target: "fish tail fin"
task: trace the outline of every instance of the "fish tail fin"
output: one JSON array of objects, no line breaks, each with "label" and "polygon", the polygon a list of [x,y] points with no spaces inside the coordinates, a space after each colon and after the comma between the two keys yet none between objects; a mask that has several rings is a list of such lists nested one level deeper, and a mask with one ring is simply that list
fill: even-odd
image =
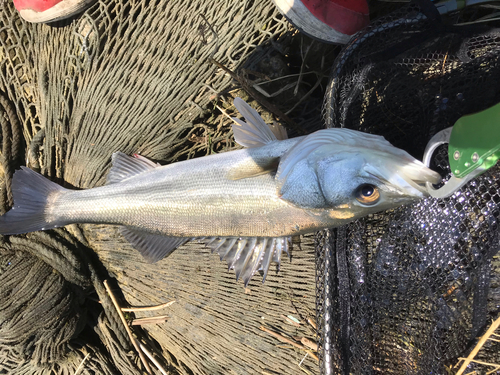
[{"label": "fish tail fin", "polygon": [[12,188],[14,199],[14,205],[12,209],[4,215],[0,217],[0,234],[18,234],[41,230],[49,229],[65,225],[67,223],[61,223],[54,220],[47,221],[46,212],[47,205],[55,193],[61,193],[66,190],[60,186],[37,173],[26,167],[21,167],[21,169],[16,171],[13,177]]}]

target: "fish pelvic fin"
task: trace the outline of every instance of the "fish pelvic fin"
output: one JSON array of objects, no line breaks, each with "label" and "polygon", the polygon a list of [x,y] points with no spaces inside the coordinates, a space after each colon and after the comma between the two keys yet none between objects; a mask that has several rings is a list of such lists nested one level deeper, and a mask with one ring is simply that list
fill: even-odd
[{"label": "fish pelvic fin", "polygon": [[245,117],[246,122],[236,118],[231,118],[236,124],[232,125],[235,141],[239,144],[245,147],[257,147],[265,145],[277,140],[283,140],[288,138],[286,131],[281,125],[269,125],[265,123],[261,116],[243,100],[240,97],[235,98],[233,104],[244,118]]},{"label": "fish pelvic fin", "polygon": [[258,271],[263,275],[263,284],[265,281],[272,261],[277,263],[279,269],[282,253],[285,252],[288,256],[291,248],[291,237],[268,238],[266,237],[244,238],[226,237],[222,238],[216,237],[205,239],[206,245],[219,255],[221,260],[226,260],[229,269],[235,270],[237,280],[241,278],[246,287],[254,274]]},{"label": "fish pelvic fin", "polygon": [[25,233],[34,231],[50,229],[68,224],[51,219],[47,217],[47,209],[53,201],[55,196],[67,190],[34,171],[26,167],[21,167],[21,169],[16,171],[13,177],[12,188],[14,199],[14,203],[13,208],[4,215],[0,217],[0,234],[4,235]]},{"label": "fish pelvic fin", "polygon": [[136,154],[132,157],[120,152],[115,152],[112,156],[112,166],[107,176],[106,184],[111,184],[123,181],[135,176],[151,170],[161,165],[155,163],[144,157]]},{"label": "fish pelvic fin", "polygon": [[154,263],[168,256],[177,248],[192,239],[191,238],[177,237],[170,237],[162,235],[149,233],[124,226],[119,227],[120,232],[135,249],[137,249],[148,263]]}]

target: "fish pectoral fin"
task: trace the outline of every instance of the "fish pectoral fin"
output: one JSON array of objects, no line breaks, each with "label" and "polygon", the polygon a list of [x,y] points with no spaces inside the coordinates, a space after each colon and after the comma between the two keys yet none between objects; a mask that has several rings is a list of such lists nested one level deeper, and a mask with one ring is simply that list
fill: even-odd
[{"label": "fish pectoral fin", "polygon": [[241,277],[246,287],[254,274],[259,270],[263,275],[263,284],[265,281],[271,262],[276,262],[279,270],[282,252],[284,252],[288,255],[291,248],[291,237],[268,238],[266,237],[214,237],[205,239],[207,246],[211,248],[212,252],[217,252],[221,259],[226,261],[229,269],[235,270],[237,280]]},{"label": "fish pectoral fin", "polygon": [[243,100],[239,97],[235,98],[233,104],[244,118],[245,117],[246,122],[236,118],[231,118],[236,124],[232,125],[235,141],[239,144],[245,147],[257,147],[265,145],[277,140],[283,140],[288,138],[286,131],[282,126],[278,125],[271,126],[265,123],[261,116]]},{"label": "fish pectoral fin", "polygon": [[121,233],[134,248],[138,250],[148,263],[154,263],[171,254],[177,248],[190,240],[190,238],[178,237],[169,237],[150,233],[130,228],[122,225],[119,229]]},{"label": "fish pectoral fin", "polygon": [[244,162],[238,164],[231,168],[228,172],[226,176],[227,180],[237,180],[241,179],[254,177],[269,173],[276,172],[277,168],[279,164],[279,158],[268,158],[264,160],[248,160]]},{"label": "fish pectoral fin", "polygon": [[129,156],[121,152],[115,152],[112,156],[112,166],[107,176],[106,184],[111,184],[124,181],[129,178],[151,170],[161,165],[155,163],[144,157],[136,154],[134,157]]}]

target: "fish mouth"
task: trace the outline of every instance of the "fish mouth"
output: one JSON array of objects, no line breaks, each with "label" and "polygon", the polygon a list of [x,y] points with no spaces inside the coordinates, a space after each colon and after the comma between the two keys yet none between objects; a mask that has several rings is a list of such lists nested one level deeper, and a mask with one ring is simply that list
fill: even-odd
[{"label": "fish mouth", "polygon": [[396,196],[422,198],[430,196],[426,186],[429,183],[434,185],[439,184],[442,180],[441,175],[426,166],[426,165],[410,156],[403,158],[399,154],[399,158],[394,158],[394,155],[384,157],[383,161],[376,166],[372,165],[368,166],[366,171],[373,177],[383,182],[387,191],[396,198]]},{"label": "fish mouth", "polygon": [[441,183],[442,179],[441,175],[426,166],[421,162],[415,159],[413,162],[402,167],[400,172],[402,176],[408,183],[413,189],[417,190],[424,196],[429,196],[428,191],[426,185],[430,183],[430,184],[435,185]]}]

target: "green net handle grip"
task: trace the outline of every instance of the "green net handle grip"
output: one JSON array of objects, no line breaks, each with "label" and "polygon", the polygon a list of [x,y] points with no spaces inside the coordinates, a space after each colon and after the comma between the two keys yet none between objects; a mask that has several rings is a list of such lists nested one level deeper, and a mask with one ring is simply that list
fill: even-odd
[{"label": "green net handle grip", "polygon": [[477,113],[461,117],[455,124],[451,133],[449,143],[448,153],[451,170],[455,177],[462,178],[481,166],[485,171],[495,165],[500,158],[500,103],[487,109]]}]

